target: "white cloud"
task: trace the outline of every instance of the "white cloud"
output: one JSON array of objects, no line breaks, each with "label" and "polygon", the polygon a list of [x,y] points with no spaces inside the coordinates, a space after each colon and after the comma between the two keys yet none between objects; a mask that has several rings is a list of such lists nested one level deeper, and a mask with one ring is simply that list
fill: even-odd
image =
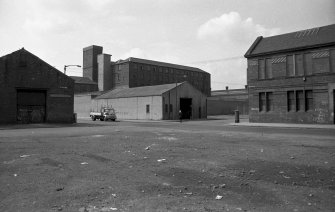
[{"label": "white cloud", "polygon": [[197,37],[202,40],[210,39],[215,40],[219,40],[224,43],[232,42],[237,43],[249,43],[254,40],[258,36],[271,36],[279,33],[279,28],[272,28],[268,29],[263,26],[259,24],[254,23],[253,19],[249,17],[248,19],[243,20],[238,12],[229,12],[231,13],[224,14],[219,17],[212,18],[205,23],[200,26],[197,33]]},{"label": "white cloud", "polygon": [[122,55],[121,58],[124,59],[131,57],[142,58],[147,58],[147,54],[141,49],[139,48],[132,48],[132,49]]},{"label": "white cloud", "polygon": [[224,61],[213,62],[206,64],[198,65],[196,66],[210,73],[211,75],[211,84],[212,90],[220,90],[225,89],[226,86],[229,86],[230,89],[244,88],[244,85],[246,85],[246,60],[242,58],[238,59],[236,59]]}]

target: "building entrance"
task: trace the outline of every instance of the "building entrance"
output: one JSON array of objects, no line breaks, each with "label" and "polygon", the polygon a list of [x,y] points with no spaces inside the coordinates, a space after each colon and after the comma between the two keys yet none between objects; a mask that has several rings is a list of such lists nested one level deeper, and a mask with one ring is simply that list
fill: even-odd
[{"label": "building entrance", "polygon": [[180,98],[180,109],[182,112],[182,118],[185,119],[191,119],[192,115],[192,98]]},{"label": "building entrance", "polygon": [[17,121],[19,124],[40,123],[45,122],[46,106],[46,91],[38,90],[18,90],[17,93]]}]

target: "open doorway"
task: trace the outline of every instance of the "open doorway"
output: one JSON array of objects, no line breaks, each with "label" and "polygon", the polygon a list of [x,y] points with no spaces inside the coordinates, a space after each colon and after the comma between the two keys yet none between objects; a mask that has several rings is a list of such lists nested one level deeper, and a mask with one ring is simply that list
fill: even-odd
[{"label": "open doorway", "polygon": [[180,109],[182,113],[182,118],[185,119],[191,119],[192,115],[192,98],[180,98]]},{"label": "open doorway", "polygon": [[43,90],[18,89],[17,92],[17,122],[20,124],[41,123],[45,122],[46,112],[46,92],[47,91]]}]

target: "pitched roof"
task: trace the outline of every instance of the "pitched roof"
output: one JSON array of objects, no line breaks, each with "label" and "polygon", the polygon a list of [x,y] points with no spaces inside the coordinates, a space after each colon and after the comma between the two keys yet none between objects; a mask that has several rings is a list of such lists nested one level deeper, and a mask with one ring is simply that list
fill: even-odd
[{"label": "pitched roof", "polygon": [[[172,83],[174,84],[167,84],[151,86],[147,86],[130,88],[123,88],[110,90],[110,91],[97,97],[96,99],[111,99],[120,98],[135,97],[154,96],[158,96],[176,87],[176,83]],[[178,86],[184,83],[177,83],[177,87]]]},{"label": "pitched roof", "polygon": [[331,45],[335,45],[335,24],[331,24],[333,25],[324,26],[295,32],[268,37],[263,37],[261,36],[257,38],[246,53],[244,57],[248,57],[266,54],[278,52],[284,52],[286,51],[303,49]]},{"label": "pitched roof", "polygon": [[64,75],[62,76],[70,79],[72,78],[68,76],[53,66],[43,60],[37,56],[27,50],[24,47],[20,49],[6,55],[0,57],[0,59],[6,59],[6,58],[16,54],[28,54],[35,58],[37,60],[41,61],[46,65],[52,70],[59,73],[59,74]]},{"label": "pitched roof", "polygon": [[163,62],[150,60],[138,58],[130,57],[124,60],[120,60],[115,63],[118,64],[128,62],[134,62],[139,63],[153,65],[158,66],[171,67],[169,68],[181,69],[186,70],[199,72],[206,73],[208,73],[198,68],[187,66],[175,64]]},{"label": "pitched roof", "polygon": [[97,84],[97,83],[86,77],[73,76],[69,76],[74,80],[75,80],[75,83],[78,84]]}]

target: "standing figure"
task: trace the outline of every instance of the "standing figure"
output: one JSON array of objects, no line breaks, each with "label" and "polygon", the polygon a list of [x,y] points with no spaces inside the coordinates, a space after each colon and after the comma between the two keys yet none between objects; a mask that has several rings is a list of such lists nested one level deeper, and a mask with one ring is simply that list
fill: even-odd
[{"label": "standing figure", "polygon": [[182,121],[182,112],[183,111],[179,110],[179,117],[181,123]]}]

